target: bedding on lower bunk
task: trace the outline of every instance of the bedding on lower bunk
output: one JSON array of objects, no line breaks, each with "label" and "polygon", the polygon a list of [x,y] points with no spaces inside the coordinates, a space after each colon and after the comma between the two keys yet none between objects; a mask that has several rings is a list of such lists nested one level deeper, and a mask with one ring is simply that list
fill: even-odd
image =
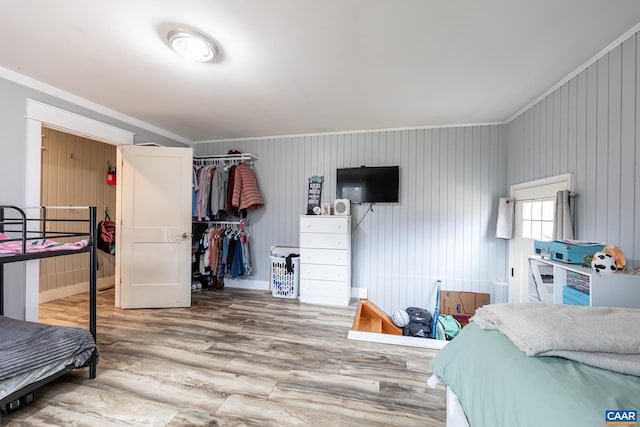
[{"label": "bedding on lower bunk", "polygon": [[[78,250],[87,246],[89,242],[87,238],[76,242],[68,243],[57,242],[49,239],[29,239],[26,243],[26,253],[33,253],[66,250]],[[13,240],[4,242],[2,241],[8,239],[7,235],[0,233],[0,256],[23,254],[22,244],[22,240]]]},{"label": "bedding on lower bunk", "polygon": [[81,328],[55,326],[16,320],[0,316],[0,400],[26,385],[47,377],[68,367],[79,367],[85,365],[97,349],[93,337],[89,331]]},{"label": "bedding on lower bunk", "polygon": [[[602,343],[610,340],[602,335],[615,334],[601,317],[599,323],[593,324],[581,317],[594,309],[590,307],[578,307],[586,311],[574,318],[560,304],[546,311],[543,323],[556,324],[564,323],[566,327],[558,326],[554,332],[546,328],[529,328],[518,322],[527,316],[533,325],[540,317],[524,309],[516,320],[509,318],[518,307],[499,308],[500,315],[504,309],[509,314],[486,320],[494,308],[490,305],[479,309],[480,315],[461,331],[459,335],[440,351],[431,363],[434,374],[457,395],[471,426],[544,426],[551,425],[574,426],[602,426],[606,410],[640,409],[640,377],[594,366],[554,355],[542,356],[529,356],[496,326],[521,336],[515,341],[522,340],[536,350],[561,351],[556,347],[573,348],[569,351],[582,352],[574,347],[582,345],[582,341],[566,334],[591,335],[591,341]],[[628,323],[629,327],[622,330],[623,341],[607,347],[595,344],[600,356],[613,353],[609,366],[613,367],[618,357],[617,351],[623,351],[632,358],[640,356],[634,353],[634,346],[640,345],[640,340],[634,330],[634,323]],[[635,369],[640,360],[622,362],[621,369]],[[479,324],[489,324],[488,329],[482,329]],[[580,325],[579,318],[589,323]],[[617,319],[617,314],[608,313],[611,317]]]}]

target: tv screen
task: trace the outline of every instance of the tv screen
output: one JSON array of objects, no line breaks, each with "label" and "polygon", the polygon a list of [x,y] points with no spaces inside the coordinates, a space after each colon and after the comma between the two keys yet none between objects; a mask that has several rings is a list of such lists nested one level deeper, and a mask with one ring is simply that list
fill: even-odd
[{"label": "tv screen", "polygon": [[399,202],[399,166],[362,167],[337,169],[336,185],[336,198],[341,199],[347,199],[357,203],[382,202]]}]

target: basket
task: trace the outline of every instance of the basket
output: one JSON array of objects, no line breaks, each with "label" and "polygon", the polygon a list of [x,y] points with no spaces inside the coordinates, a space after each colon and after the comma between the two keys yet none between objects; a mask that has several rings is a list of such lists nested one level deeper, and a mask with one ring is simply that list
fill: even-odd
[{"label": "basket", "polygon": [[299,271],[300,257],[292,257],[291,259],[293,272],[287,272],[286,262],[286,258],[280,257],[270,256],[271,264],[271,285],[273,297],[284,298],[298,298],[299,280]]}]

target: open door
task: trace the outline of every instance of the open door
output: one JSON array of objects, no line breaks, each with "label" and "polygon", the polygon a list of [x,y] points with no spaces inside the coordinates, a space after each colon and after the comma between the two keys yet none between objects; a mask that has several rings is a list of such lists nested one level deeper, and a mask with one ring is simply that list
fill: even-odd
[{"label": "open door", "polygon": [[118,165],[117,216],[120,220],[116,229],[117,240],[116,255],[116,308],[148,308],[189,307],[191,303],[191,190],[192,148],[142,146],[131,145],[118,147]]},{"label": "open door", "polygon": [[515,200],[514,225],[514,236],[510,243],[510,258],[511,274],[509,280],[509,303],[522,303],[531,302],[529,295],[531,274],[528,257],[534,254],[534,240],[550,240],[553,228],[554,210],[556,193],[561,190],[572,190],[572,178],[570,174],[566,174],[515,185],[511,189],[511,195]]}]

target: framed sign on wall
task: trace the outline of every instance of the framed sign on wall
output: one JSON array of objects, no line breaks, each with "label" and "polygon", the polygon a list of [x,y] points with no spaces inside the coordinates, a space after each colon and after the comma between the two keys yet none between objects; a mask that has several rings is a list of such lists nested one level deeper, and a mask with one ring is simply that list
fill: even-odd
[{"label": "framed sign on wall", "polygon": [[321,204],[322,184],[323,186],[324,176],[313,176],[308,179],[309,183],[308,185],[307,208],[307,215],[319,215],[322,213]]}]

